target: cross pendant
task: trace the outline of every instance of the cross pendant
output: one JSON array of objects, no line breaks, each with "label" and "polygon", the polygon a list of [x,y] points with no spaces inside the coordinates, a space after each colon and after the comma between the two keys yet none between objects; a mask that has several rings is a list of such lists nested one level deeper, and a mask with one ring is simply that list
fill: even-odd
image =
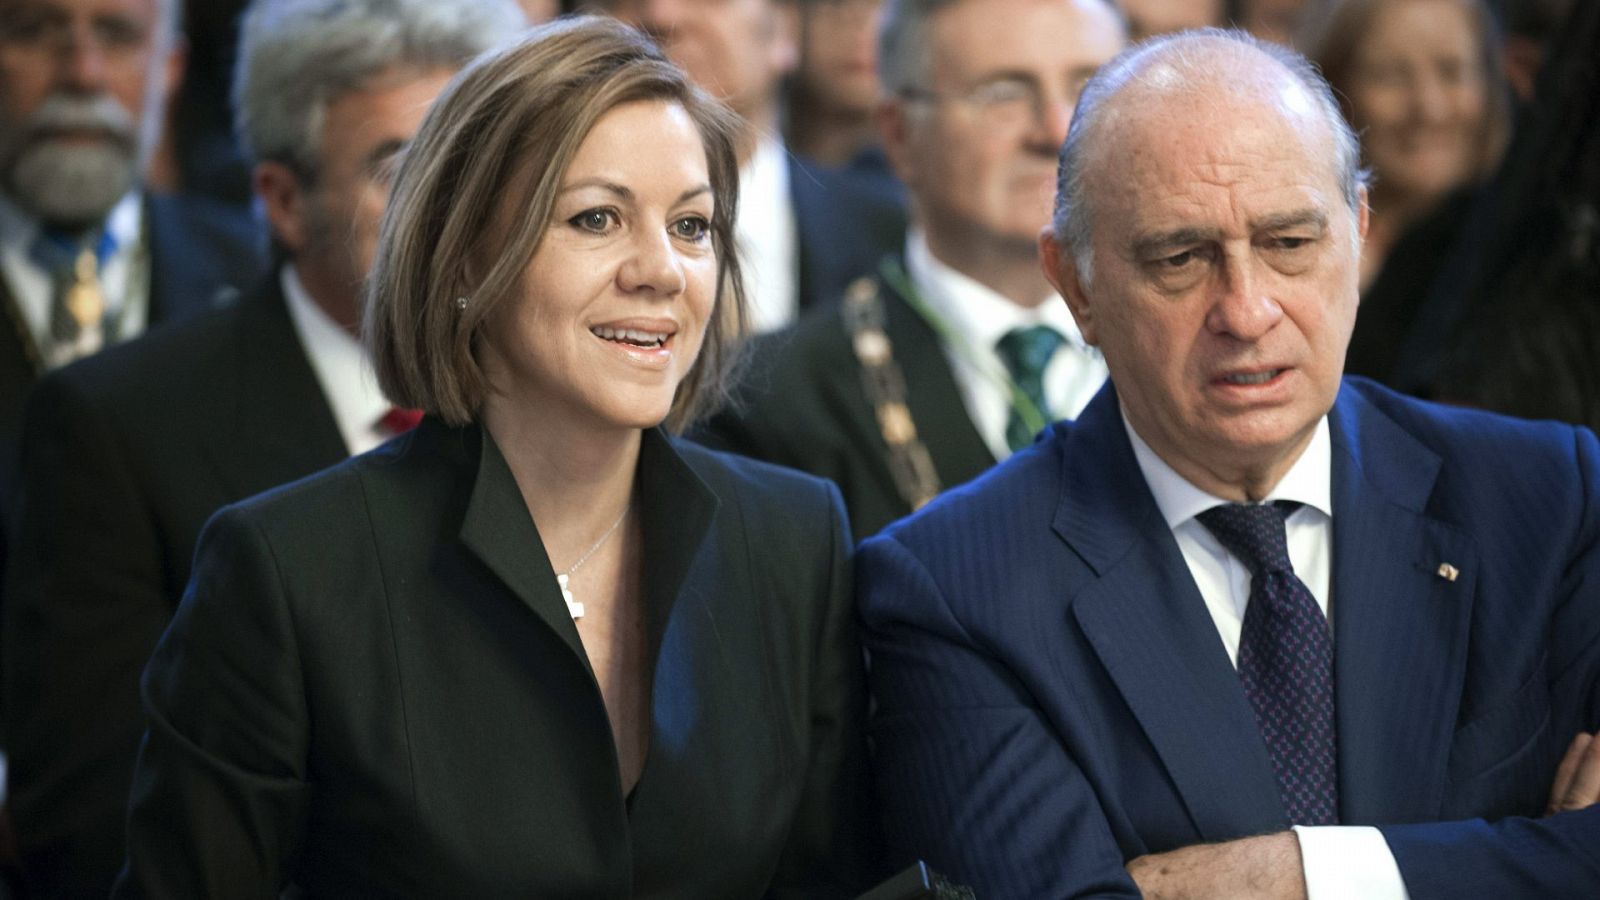
[{"label": "cross pendant", "polygon": [[558,584],[570,615],[575,620],[581,619],[585,611],[583,604],[576,601],[569,587],[569,574],[559,574],[557,578]]}]

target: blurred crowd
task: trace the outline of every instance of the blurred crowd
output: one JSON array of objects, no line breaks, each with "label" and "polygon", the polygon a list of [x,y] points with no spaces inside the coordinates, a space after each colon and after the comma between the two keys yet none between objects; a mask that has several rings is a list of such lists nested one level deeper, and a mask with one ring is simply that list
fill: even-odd
[{"label": "blurred crowd", "polygon": [[[1077,416],[1107,374],[1039,267],[1037,243],[1054,207],[1057,157],[1084,81],[1128,44],[1191,27],[1235,27],[1304,52],[1332,83],[1372,177],[1359,309],[1345,370],[1423,398],[1600,428],[1600,12],[1579,0],[994,0],[936,18],[919,3],[876,0],[596,0],[593,6],[521,0],[527,23],[588,11],[635,23],[697,84],[737,113],[740,277],[752,331],[732,405],[691,432],[696,440],[833,479],[860,540],[1010,455],[1052,420]],[[273,19],[307,0],[0,0],[0,572],[0,738],[9,764],[0,867],[29,897],[103,894],[121,863],[123,812],[142,730],[137,677],[187,584],[197,534],[214,510],[372,448],[416,425],[416,413],[385,400],[360,341],[361,303],[393,174],[428,105],[465,63],[525,26],[501,11],[480,21],[443,3],[415,33],[358,22],[334,36],[343,4],[330,2],[297,27]]]}]

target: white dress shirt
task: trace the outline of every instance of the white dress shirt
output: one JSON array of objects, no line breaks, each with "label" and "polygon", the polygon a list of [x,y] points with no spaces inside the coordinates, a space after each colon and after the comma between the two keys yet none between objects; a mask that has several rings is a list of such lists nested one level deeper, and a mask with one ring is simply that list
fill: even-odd
[{"label": "white dress shirt", "polygon": [[369,356],[359,341],[330,317],[308,294],[291,263],[282,267],[280,281],[292,323],[334,417],[347,449],[352,454],[358,454],[374,448],[395,435],[380,423],[392,406],[379,389]]},{"label": "white dress shirt", "polygon": [[752,156],[740,170],[740,191],[736,233],[752,332],[767,332],[783,327],[795,319],[799,310],[798,231],[790,188],[787,152],[782,140],[773,134],[761,138]]},{"label": "white dress shirt", "polygon": [[[142,244],[143,208],[141,194],[132,191],[119,200],[107,216],[105,229],[114,242],[112,253],[100,264],[99,274],[107,318],[117,323],[117,338],[122,341],[143,332],[148,322],[149,279],[147,255]],[[50,328],[55,297],[52,273],[38,267],[30,255],[42,228],[39,222],[4,196],[0,194],[0,270],[37,346],[48,353],[54,342]],[[46,359],[47,365],[56,365],[69,359]],[[86,335],[86,339],[99,343],[100,335]]]},{"label": "white dress shirt", "polygon": [[1064,301],[1053,292],[1035,307],[1023,307],[934,258],[923,231],[915,228],[908,233],[905,257],[908,278],[920,297],[957,340],[940,339],[969,417],[997,460],[1011,455],[1005,429],[1012,409],[1009,375],[995,347],[1002,336],[1014,329],[1042,324],[1053,328],[1066,339],[1046,367],[1043,383],[1049,409],[1060,418],[1074,418],[1102,386],[1108,371],[1098,350],[1085,342]]},{"label": "white dress shirt", "polygon": [[[1229,552],[1195,516],[1212,507],[1231,502],[1209,494],[1187,481],[1167,464],[1136,433],[1124,414],[1123,422],[1144,479],[1176,541],[1211,616],[1230,661],[1237,665],[1240,632],[1249,597],[1251,577],[1248,567]],[[1299,840],[1309,900],[1360,898],[1367,900],[1408,900],[1408,894],[1389,846],[1376,828],[1361,826],[1293,826]],[[1331,621],[1330,580],[1332,568],[1331,437],[1326,416],[1320,421],[1309,445],[1263,501],[1288,500],[1303,504],[1286,519],[1287,547],[1293,569]],[[1337,702],[1363,702],[1365,698],[1338,698]]]}]

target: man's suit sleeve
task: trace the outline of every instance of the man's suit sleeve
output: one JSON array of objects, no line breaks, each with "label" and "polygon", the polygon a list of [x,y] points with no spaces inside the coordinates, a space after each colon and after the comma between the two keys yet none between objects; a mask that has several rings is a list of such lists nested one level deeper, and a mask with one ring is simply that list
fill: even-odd
[{"label": "man's suit sleeve", "polygon": [[1094,792],[1024,688],[964,630],[919,558],[889,535],[867,540],[858,557],[858,596],[869,660],[869,687],[876,706],[869,732],[874,748],[873,768],[893,863],[902,864],[917,858],[986,898],[1139,897]]},{"label": "man's suit sleeve", "polygon": [[91,393],[60,373],[39,383],[29,407],[24,436],[24,505],[6,585],[4,611],[4,711],[10,767],[10,805],[17,827],[27,886],[41,896],[105,894],[122,863],[124,816],[133,763],[144,724],[138,701],[138,676],[172,612],[159,536],[119,435]]},{"label": "man's suit sleeve", "polygon": [[114,894],[119,897],[274,897],[292,874],[307,807],[306,769],[308,720],[298,646],[281,574],[268,539],[241,511],[227,507],[208,524],[197,549],[195,574],[179,609],[144,673],[142,691],[149,727],[139,754],[128,814],[128,862]]},{"label": "man's suit sleeve", "polygon": [[[1585,898],[1600,896],[1600,805],[1545,818],[1510,818],[1491,823],[1481,820],[1382,827],[1413,900],[1451,897],[1518,898],[1522,897]],[[1591,431],[1573,429],[1574,488],[1584,498],[1577,531],[1570,539],[1557,603],[1549,629],[1550,721],[1555,743],[1564,747],[1577,731],[1600,732],[1600,444]],[[1561,471],[1550,471],[1550,478],[1562,477]]]}]

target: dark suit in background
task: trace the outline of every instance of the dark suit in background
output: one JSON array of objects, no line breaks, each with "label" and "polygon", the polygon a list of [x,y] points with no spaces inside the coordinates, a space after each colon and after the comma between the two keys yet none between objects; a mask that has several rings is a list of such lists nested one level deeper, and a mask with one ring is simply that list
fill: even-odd
[{"label": "dark suit in background", "polygon": [[217,508],[340,461],[347,454],[341,435],[294,329],[275,274],[250,297],[231,307],[108,350],[44,376],[28,406],[22,470],[26,479],[15,558],[7,575],[3,625],[3,694],[10,768],[10,800],[30,885],[43,895],[62,896],[103,892],[122,864],[125,803],[137,746],[145,726],[137,695],[138,676],[182,595],[200,528]]},{"label": "dark suit in background", "polygon": [[657,897],[853,896],[872,848],[860,719],[865,702],[850,600],[849,536],[836,490],[819,481],[645,432],[636,501],[643,532],[642,591],[654,682],[649,753],[638,785],[623,796],[608,713],[518,487],[499,449],[478,428],[452,429],[431,418],[412,434],[319,475],[221,512],[201,539],[194,579],[143,680],[150,729],[139,760],[130,815],[130,871],[118,894],[197,896],[211,887],[248,885],[262,897],[291,882],[312,896]]},{"label": "dark suit in background", "polygon": [[[1142,477],[1109,384],[1076,422],[1057,424],[1045,440],[862,546],[859,590],[875,700],[876,773],[892,846],[974,886],[982,897],[1137,897],[1124,863],[1141,855],[1284,829],[1288,823],[1254,715],[1182,555]],[[1339,802],[1343,824],[1380,826],[1412,897],[1588,898],[1600,883],[1600,806],[1541,819],[1555,770],[1573,734],[1600,728],[1600,448],[1591,432],[1424,405],[1355,379],[1345,382],[1332,412],[1333,597]]]},{"label": "dark suit in background", "polygon": [[[234,302],[243,291],[249,290],[264,267],[265,240],[257,223],[239,209],[193,197],[146,194],[142,210],[149,251],[148,324],[153,327]],[[28,329],[16,301],[0,277],[0,307],[6,320],[0,324],[0,512],[14,513],[15,495],[20,486],[15,471],[24,402],[28,391],[42,374],[36,360],[31,359],[20,336]],[[4,570],[5,517],[0,517],[0,571]]]},{"label": "dark suit in background", "polygon": [[[759,339],[752,351],[752,366],[734,406],[713,418],[697,437],[707,444],[830,478],[841,488],[856,536],[869,536],[912,510],[894,482],[882,428],[862,384],[862,369],[839,302],[807,314],[792,329]],[[993,454],[972,422],[935,330],[879,275],[872,276],[884,309],[884,330],[905,377],[907,406],[943,485],[963,484],[996,462]]]},{"label": "dark suit in background", "polygon": [[904,243],[907,216],[903,197],[894,182],[866,173],[820,166],[799,159],[788,155],[789,179],[798,246],[799,308],[802,315],[811,308],[835,304],[853,279],[873,272],[884,253],[898,252]]}]

